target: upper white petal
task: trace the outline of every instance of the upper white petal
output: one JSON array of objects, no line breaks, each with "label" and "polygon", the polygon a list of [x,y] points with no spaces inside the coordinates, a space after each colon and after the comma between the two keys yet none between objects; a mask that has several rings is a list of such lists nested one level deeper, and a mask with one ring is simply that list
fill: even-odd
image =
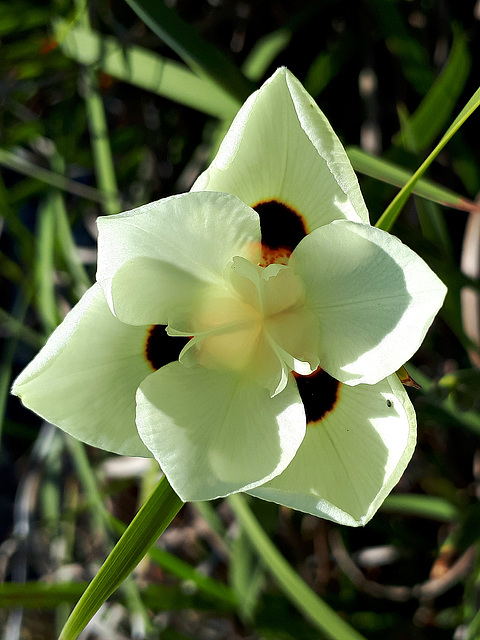
[{"label": "upper white petal", "polygon": [[222,191],[234,194],[251,206],[266,200],[275,199],[289,205],[304,218],[308,232],[337,218],[368,222],[368,213],[355,175],[344,149],[325,116],[297,79],[286,68],[281,68],[256,92],[242,106],[211,165],[197,180],[191,190],[197,191],[206,190]]}]

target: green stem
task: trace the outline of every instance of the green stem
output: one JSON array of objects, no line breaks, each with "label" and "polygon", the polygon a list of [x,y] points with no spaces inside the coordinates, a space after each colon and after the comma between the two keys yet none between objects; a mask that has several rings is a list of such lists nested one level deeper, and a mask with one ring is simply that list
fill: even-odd
[{"label": "green stem", "polygon": [[118,587],[137,565],[157,539],[173,519],[183,505],[183,503],[170,486],[166,477],[162,477],[152,493],[135,517],[94,578],[80,599],[62,631],[59,640],[75,640],[99,608]]},{"label": "green stem", "polygon": [[480,104],[480,88],[479,88],[449,128],[438,144],[422,164],[395,197],[385,210],[375,226],[386,231],[390,230],[407,200],[415,185],[442,149]]},{"label": "green stem", "polygon": [[303,615],[327,636],[333,640],[366,640],[345,621],[308,586],[297,574],[272,543],[250,510],[243,496],[236,494],[228,497],[229,504],[263,562],[265,566],[272,574],[285,594]]}]

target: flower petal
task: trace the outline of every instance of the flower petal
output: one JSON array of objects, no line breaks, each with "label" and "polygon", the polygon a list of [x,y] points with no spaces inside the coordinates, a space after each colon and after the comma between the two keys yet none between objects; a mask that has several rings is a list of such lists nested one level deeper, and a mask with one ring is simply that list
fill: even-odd
[{"label": "flower petal", "polygon": [[148,331],[148,327],[134,327],[123,324],[111,314],[100,286],[96,283],[86,293],[51,336],[45,346],[14,382],[12,392],[20,397],[26,406],[73,436],[91,445],[126,455],[139,456],[152,456],[138,435],[135,423],[135,394],[139,383],[153,371],[144,354]]},{"label": "flower petal", "polygon": [[368,222],[368,213],[354,172],[341,144],[324,115],[296,78],[286,68],[281,68],[256,92],[250,96],[237,115],[212,164],[197,180],[193,186],[192,191],[209,190],[232,193],[252,207],[264,202],[274,201],[292,208],[304,220],[307,233],[338,218]]},{"label": "flower petal", "polygon": [[322,419],[308,424],[305,438],[293,460],[283,473],[262,486],[249,491],[252,495],[325,518],[345,525],[356,526],[365,524],[370,520],[403,473],[413,453],[416,439],[416,423],[414,410],[398,378],[394,375],[374,385],[359,385],[355,387],[340,384],[337,399],[332,410],[326,413]]},{"label": "flower petal", "polygon": [[336,221],[307,236],[294,251],[289,264],[304,281],[307,300],[317,314],[320,328],[320,365],[333,377],[348,384],[375,383],[396,371],[419,347],[445,296],[446,288],[421,258],[392,235],[370,226],[346,221]]},{"label": "flower petal", "polygon": [[99,219],[98,262],[97,278],[104,290],[111,309],[118,318],[130,324],[168,324],[168,315],[182,304],[187,304],[206,287],[223,281],[223,273],[227,264],[238,254],[258,263],[260,252],[260,232],[258,215],[238,199],[228,194],[205,192],[183,194],[146,205],[132,211]]},{"label": "flower petal", "polygon": [[235,374],[208,370],[203,368],[187,368],[179,363],[171,363],[150,376],[141,384],[137,394],[137,427],[144,442],[156,458],[174,489],[184,501],[207,500],[256,486],[280,473],[294,456],[305,434],[305,413],[293,377],[282,393],[271,399],[267,390]]}]

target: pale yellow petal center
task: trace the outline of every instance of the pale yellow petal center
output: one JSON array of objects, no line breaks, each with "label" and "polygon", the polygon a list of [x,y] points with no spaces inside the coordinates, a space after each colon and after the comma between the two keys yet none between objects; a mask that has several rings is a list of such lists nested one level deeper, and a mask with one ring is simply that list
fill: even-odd
[{"label": "pale yellow petal center", "polygon": [[192,307],[169,324],[169,335],[190,335],[191,339],[180,355],[180,361],[187,365],[200,365],[211,369],[243,372],[269,389],[272,395],[280,392],[286,385],[288,374],[292,369],[302,374],[312,373],[318,366],[317,347],[318,333],[314,316],[310,310],[305,298],[305,289],[301,280],[289,266],[273,264],[263,268],[240,257],[235,257],[226,272],[224,285],[215,285],[202,294]]}]

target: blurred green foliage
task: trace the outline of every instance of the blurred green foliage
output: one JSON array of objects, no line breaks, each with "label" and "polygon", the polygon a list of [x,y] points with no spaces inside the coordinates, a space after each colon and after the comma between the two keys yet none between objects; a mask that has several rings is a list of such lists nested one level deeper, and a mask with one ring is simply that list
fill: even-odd
[{"label": "blurred green foliage", "polygon": [[[478,87],[480,3],[425,0],[178,0],[164,5],[161,0],[4,0],[0,2],[0,277],[1,289],[0,416],[2,424],[0,554],[0,625],[13,637],[53,638],[58,633],[76,599],[121,531],[117,518],[131,519],[139,500],[153,483],[149,473],[113,479],[105,470],[105,455],[85,449],[39,422],[7,394],[12,380],[95,276],[94,218],[186,190],[211,157],[243,98],[279,65],[287,65],[313,95],[348,148],[374,223],[409,176],[416,170]],[[301,577],[367,639],[407,640],[479,637],[480,437],[479,348],[479,256],[473,203],[480,189],[479,115],[474,115],[438,156],[392,230],[424,258],[450,288],[446,305],[408,371],[423,389],[411,393],[419,420],[419,443],[411,465],[380,513],[362,530],[349,530],[263,502],[248,503],[265,531]],[[236,507],[224,503],[186,507],[148,563],[114,595],[94,627],[95,637],[176,638],[319,638],[319,632],[269,576],[269,564]]]}]

